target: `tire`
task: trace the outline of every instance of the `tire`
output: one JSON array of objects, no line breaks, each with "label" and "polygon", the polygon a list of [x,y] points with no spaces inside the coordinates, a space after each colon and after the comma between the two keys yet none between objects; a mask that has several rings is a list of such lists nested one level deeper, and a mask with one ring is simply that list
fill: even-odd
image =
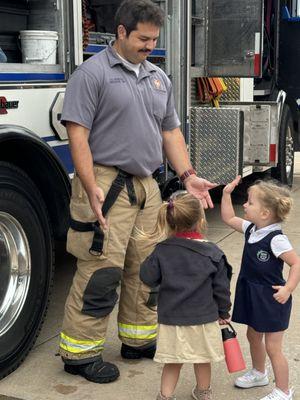
[{"label": "tire", "polygon": [[291,187],[293,183],[294,165],[294,143],[293,138],[294,134],[293,121],[289,107],[285,104],[283,109],[281,121],[279,134],[278,153],[278,166],[271,169],[271,176],[279,181],[283,184],[287,185]]},{"label": "tire", "polygon": [[48,305],[50,289],[52,285],[54,268],[53,237],[45,204],[37,188],[27,175],[21,170],[13,165],[5,162],[0,162],[0,302],[0,379],[4,377],[16,369],[25,358],[35,342],[42,325]]}]

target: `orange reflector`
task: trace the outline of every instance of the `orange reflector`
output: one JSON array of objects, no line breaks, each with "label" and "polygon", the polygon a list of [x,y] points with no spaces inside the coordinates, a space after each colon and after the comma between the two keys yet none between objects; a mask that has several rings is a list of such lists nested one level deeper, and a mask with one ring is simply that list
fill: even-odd
[{"label": "orange reflector", "polygon": [[255,77],[259,77],[261,73],[261,55],[259,54],[255,54],[254,59],[254,73]]},{"label": "orange reflector", "polygon": [[271,162],[275,162],[276,160],[276,144],[270,144],[270,150],[269,161]]}]

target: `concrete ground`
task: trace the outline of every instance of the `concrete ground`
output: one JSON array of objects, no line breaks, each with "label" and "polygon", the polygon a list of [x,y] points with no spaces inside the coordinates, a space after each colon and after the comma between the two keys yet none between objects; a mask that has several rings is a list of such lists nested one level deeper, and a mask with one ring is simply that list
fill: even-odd
[{"label": "concrete ground", "polygon": [[[109,328],[107,345],[104,355],[105,359],[117,364],[121,373],[120,378],[114,383],[102,385],[91,383],[80,377],[70,375],[64,372],[62,363],[57,355],[58,337],[62,320],[64,303],[71,281],[74,270],[74,259],[61,251],[58,257],[58,264],[55,279],[54,291],[48,314],[41,333],[33,349],[22,365],[13,373],[0,382],[0,400],[14,400],[18,399],[29,400],[65,400],[70,399],[81,400],[85,399],[96,400],[102,399],[109,400],[151,400],[155,398],[159,385],[162,366],[150,360],[134,361],[124,361],[120,356],[120,343],[117,337],[116,320],[116,311],[112,316]],[[209,238],[220,246],[224,251],[233,267],[235,272],[232,283],[233,294],[243,246],[243,236],[225,226],[220,219],[219,204],[214,209],[207,212],[207,216],[210,229]],[[259,399],[268,393],[274,384],[272,382],[268,387],[242,390],[234,387],[232,382],[237,374],[228,374],[224,361],[213,366],[212,386],[215,400],[226,398],[232,400]],[[288,358],[290,367],[290,380],[296,391],[294,398],[300,400],[300,342],[299,338],[300,326],[300,293],[299,288],[294,294],[294,305],[289,329],[285,337],[285,352]],[[293,194],[295,204],[289,220],[286,224],[284,230],[298,253],[300,253],[300,226],[299,222],[300,202],[300,153],[297,153]],[[190,392],[194,382],[192,366],[187,365],[183,368],[177,390],[177,396],[179,400],[190,399]],[[249,350],[245,336],[245,327],[241,325],[236,325],[239,340],[248,366],[250,366]],[[241,212],[241,205],[236,205],[237,212]],[[271,383],[273,376],[270,370]]]}]

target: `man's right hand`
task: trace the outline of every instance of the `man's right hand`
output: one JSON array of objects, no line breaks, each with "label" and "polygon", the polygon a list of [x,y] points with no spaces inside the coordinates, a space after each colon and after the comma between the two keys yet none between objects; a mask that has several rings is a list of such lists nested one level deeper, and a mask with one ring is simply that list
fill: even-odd
[{"label": "man's right hand", "polygon": [[104,201],[105,198],[103,190],[99,187],[95,186],[92,191],[91,189],[88,194],[90,205],[95,215],[101,226],[104,230],[108,228],[107,222],[102,213],[102,208]]}]

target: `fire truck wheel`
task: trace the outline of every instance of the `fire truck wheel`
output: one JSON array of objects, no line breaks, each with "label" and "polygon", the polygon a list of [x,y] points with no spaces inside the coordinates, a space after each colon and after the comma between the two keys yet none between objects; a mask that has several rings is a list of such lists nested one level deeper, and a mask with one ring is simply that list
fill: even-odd
[{"label": "fire truck wheel", "polygon": [[294,134],[293,122],[291,114],[289,107],[285,104],[283,109],[280,127],[278,149],[278,162],[277,167],[271,168],[271,173],[272,177],[278,180],[282,183],[287,185],[291,187],[293,183],[294,163],[294,149],[293,132]]},{"label": "fire truck wheel", "polygon": [[27,175],[20,169],[9,163],[0,162],[0,295],[0,378],[4,377],[16,369],[26,356],[32,347],[40,330],[48,305],[49,293],[53,278],[54,259],[53,254],[53,239],[47,212],[44,202],[37,188]]}]

